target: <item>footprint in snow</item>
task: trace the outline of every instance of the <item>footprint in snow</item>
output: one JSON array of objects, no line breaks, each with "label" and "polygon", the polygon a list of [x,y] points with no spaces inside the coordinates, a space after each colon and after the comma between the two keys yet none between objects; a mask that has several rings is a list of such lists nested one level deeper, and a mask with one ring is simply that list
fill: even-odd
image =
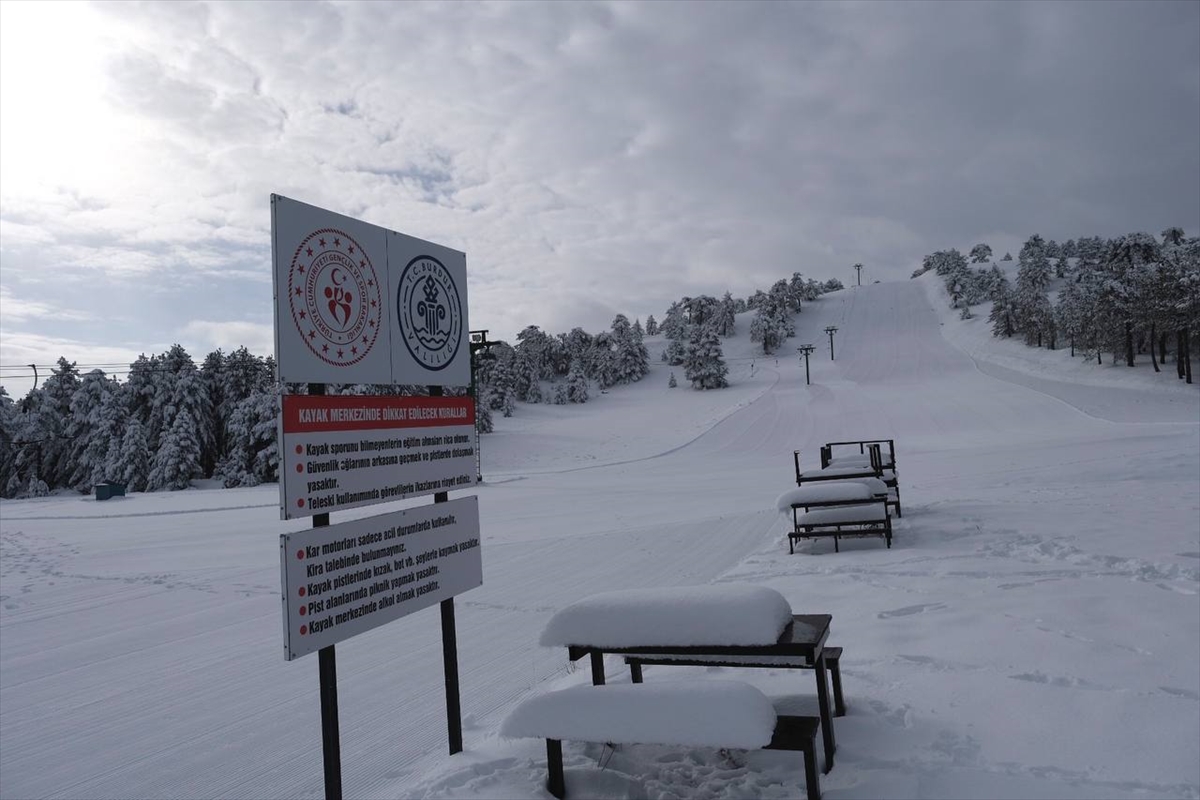
[{"label": "footprint in snow", "polygon": [[931,611],[945,609],[946,605],[942,603],[931,603],[914,605],[878,613],[876,618],[885,619],[895,617],[906,616]]},{"label": "footprint in snow", "polygon": [[913,728],[913,719],[911,706],[904,704],[899,707],[894,707],[885,702],[873,699],[868,699],[867,704],[871,711],[877,716],[893,726],[908,729]]},{"label": "footprint in snow", "polygon": [[1105,687],[1091,683],[1082,679],[1070,677],[1053,677],[1039,671],[1029,673],[1023,673],[1007,676],[1011,679],[1043,684],[1063,688],[1072,688],[1094,690],[1103,690]]}]

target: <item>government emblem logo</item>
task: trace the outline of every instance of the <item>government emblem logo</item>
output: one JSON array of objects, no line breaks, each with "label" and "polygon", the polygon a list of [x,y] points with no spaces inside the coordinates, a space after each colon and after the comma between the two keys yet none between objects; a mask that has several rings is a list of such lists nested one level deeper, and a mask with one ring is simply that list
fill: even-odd
[{"label": "government emblem logo", "polygon": [[409,352],[418,363],[430,370],[440,370],[449,365],[457,354],[462,336],[463,312],[460,292],[448,270],[440,261],[431,256],[418,256],[410,261],[401,274],[397,292],[397,307],[403,340]]},{"label": "government emblem logo", "polygon": [[294,324],[311,352],[326,363],[336,366],[347,366],[362,360],[372,348],[380,332],[381,292],[375,270],[368,255],[354,239],[342,231],[326,228],[312,232],[301,242],[292,260],[288,281],[289,301]]}]

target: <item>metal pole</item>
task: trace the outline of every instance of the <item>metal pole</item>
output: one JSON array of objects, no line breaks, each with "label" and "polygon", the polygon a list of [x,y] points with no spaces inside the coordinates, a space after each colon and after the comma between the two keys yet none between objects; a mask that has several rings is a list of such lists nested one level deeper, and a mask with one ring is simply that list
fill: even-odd
[{"label": "metal pole", "polygon": [[[338,723],[338,707],[335,645],[330,645],[319,650],[320,701],[321,707],[325,796],[326,800],[342,800],[342,786],[340,756],[340,737]],[[325,519],[328,524],[328,514],[316,515]],[[313,527],[320,527],[315,518]]]},{"label": "metal pole", "polygon": [[810,344],[807,344],[797,348],[804,357],[806,374],[806,386],[811,384],[809,368],[809,356],[815,350],[814,346]]},{"label": "metal pole", "polygon": [[861,287],[861,270],[863,266],[862,264],[855,264],[854,267],[857,273],[857,285]]},{"label": "metal pole", "polygon": [[565,787],[562,757],[561,740],[551,739],[546,739],[548,771],[548,778],[547,789],[551,795],[562,800],[565,796]]},{"label": "metal pole", "polygon": [[441,601],[440,605],[443,645],[444,676],[446,687],[446,699],[449,753],[452,755],[463,751],[463,745],[457,652],[454,597]]},{"label": "metal pole", "polygon": [[[320,699],[322,727],[322,740],[325,794],[326,800],[342,800],[342,785],[340,755],[340,734],[339,729],[335,645],[330,645],[318,650]],[[329,526],[329,513],[313,515],[313,528]],[[308,384],[309,395],[325,395],[325,384]]]},{"label": "metal pole", "polygon": [[831,362],[834,359],[834,335],[838,329],[836,326],[828,326],[824,331],[829,335],[830,343]]},{"label": "metal pole", "polygon": [[[454,598],[450,597],[440,602],[443,650],[444,680],[445,684],[449,753],[452,755],[463,751],[463,745],[459,677],[458,670]],[[441,386],[429,386],[429,396],[438,398],[444,394]],[[434,495],[435,504],[448,502],[448,492],[439,492]]]},{"label": "metal pole", "polygon": [[[487,341],[488,330],[479,331],[469,331],[469,340],[471,375],[470,393],[476,404],[476,412],[478,412],[478,390],[475,373],[477,352],[488,353],[492,342]],[[475,448],[477,479],[482,484],[481,452],[479,431],[477,422],[475,440]]]},{"label": "metal pole", "polygon": [[[476,347],[473,341],[469,344],[470,356],[470,384],[469,393],[472,398],[475,405],[474,412],[478,415],[478,401],[476,380],[475,373],[475,359]],[[477,476],[477,481],[482,483],[481,464],[481,455],[479,445],[479,440],[478,423],[477,421],[475,433],[475,456]]]}]

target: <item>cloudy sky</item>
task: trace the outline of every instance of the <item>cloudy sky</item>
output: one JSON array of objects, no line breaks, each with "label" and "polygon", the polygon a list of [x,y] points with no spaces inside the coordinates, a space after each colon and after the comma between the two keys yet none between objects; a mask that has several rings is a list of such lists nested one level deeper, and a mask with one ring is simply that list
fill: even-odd
[{"label": "cloudy sky", "polygon": [[3,0],[0,13],[0,381],[16,396],[28,389],[18,365],[51,363],[61,355],[82,364],[117,364],[182,343],[198,361],[210,350],[244,345],[261,355],[273,351],[269,195],[274,192],[467,252],[471,325],[506,339],[530,323],[550,332],[606,329],[617,312],[644,319],[683,295],[752,292],[794,272],[850,283],[860,261],[864,280],[906,279],[925,253],[982,242],[1014,253],[1031,232],[1057,239],[1178,227],[1200,234],[1200,2],[566,3],[27,3]]}]

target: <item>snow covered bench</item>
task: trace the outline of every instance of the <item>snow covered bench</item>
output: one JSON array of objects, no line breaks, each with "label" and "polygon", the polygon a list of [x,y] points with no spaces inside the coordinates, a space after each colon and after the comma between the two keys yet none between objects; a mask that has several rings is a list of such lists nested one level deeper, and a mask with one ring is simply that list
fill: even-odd
[{"label": "snow covered bench", "polygon": [[888,508],[889,500],[886,494],[881,497],[875,489],[858,482],[830,481],[790,490],[781,494],[777,500],[777,507],[782,515],[791,512],[793,528],[788,534],[790,553],[794,553],[795,543],[804,538],[834,537],[835,552],[839,552],[839,539],[843,536],[879,535],[884,537],[888,548],[892,545],[892,527]]},{"label": "snow covered bench", "polygon": [[[570,661],[590,657],[593,685],[605,685],[604,654],[641,658],[673,657],[713,666],[724,660],[745,658],[744,666],[754,666],[773,659],[784,659],[770,666],[807,668],[814,671],[824,750],[825,772],[832,768],[836,746],[826,670],[826,642],[832,617],[826,614],[793,615],[787,600],[775,590],[756,585],[726,584],[605,592],[582,599],[557,612],[546,625],[539,642],[545,646],[567,646]],[[836,685],[840,695],[840,673]]]},{"label": "snow covered bench", "polygon": [[561,743],[565,740],[615,744],[648,744],[724,748],[802,751],[808,800],[819,800],[819,782],[815,758],[815,737],[819,722],[818,718],[777,715],[770,700],[752,685],[735,681],[713,680],[631,685],[580,686],[535,696],[519,704],[501,724],[500,734],[512,738],[544,738],[547,744],[548,792],[560,799],[566,796]]}]

